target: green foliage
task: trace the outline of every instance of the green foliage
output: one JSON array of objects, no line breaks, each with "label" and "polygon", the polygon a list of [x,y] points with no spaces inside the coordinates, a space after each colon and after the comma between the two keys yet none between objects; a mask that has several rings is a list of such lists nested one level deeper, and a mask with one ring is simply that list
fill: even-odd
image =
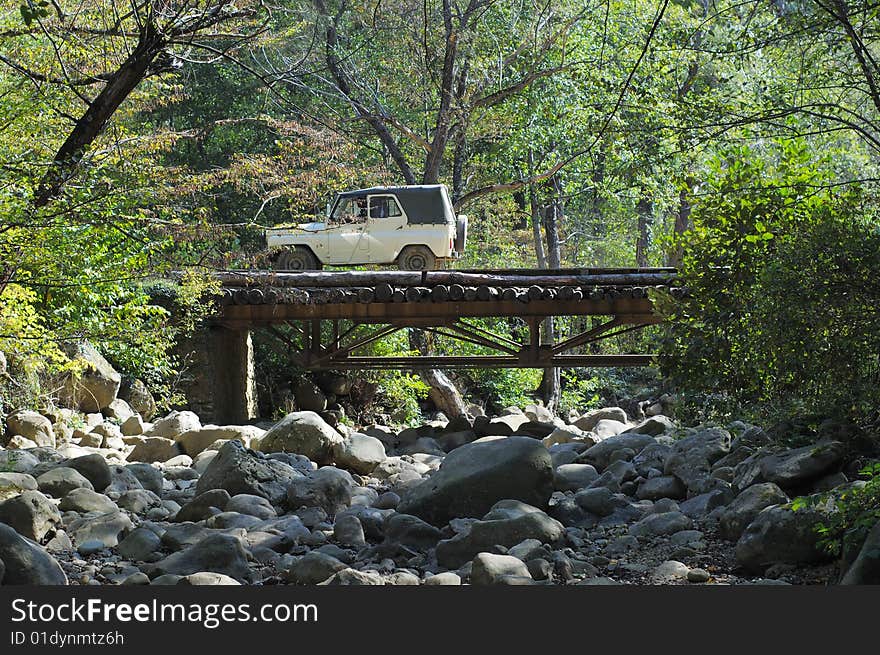
[{"label": "green foliage", "polygon": [[715,161],[705,194],[694,206],[693,228],[683,235],[682,277],[691,297],[665,306],[673,322],[663,344],[662,368],[681,388],[728,394],[737,401],[844,417],[865,415],[880,402],[880,341],[880,317],[874,309],[880,302],[880,286],[875,275],[880,265],[880,236],[871,198],[856,187],[842,189],[829,183],[828,158],[817,158],[804,142],[785,140],[761,152],[742,147],[729,150]]},{"label": "green foliage", "polygon": [[796,510],[801,508],[832,503],[838,511],[829,513],[829,521],[818,524],[816,529],[820,537],[820,545],[831,555],[850,553],[861,546],[870,531],[880,520],[880,462],[873,462],[861,469],[859,473],[865,479],[848,486],[844,491],[835,490],[824,494],[795,498],[792,502],[792,509]]}]

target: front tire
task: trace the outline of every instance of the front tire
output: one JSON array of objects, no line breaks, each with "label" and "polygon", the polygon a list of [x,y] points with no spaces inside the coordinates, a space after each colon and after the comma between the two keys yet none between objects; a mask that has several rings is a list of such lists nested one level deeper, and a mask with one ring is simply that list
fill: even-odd
[{"label": "front tire", "polygon": [[398,266],[400,270],[414,271],[423,270],[434,270],[436,266],[436,258],[432,251],[426,246],[407,246],[400,254],[398,258]]},{"label": "front tire", "polygon": [[285,271],[296,271],[317,270],[321,270],[321,264],[311,250],[304,246],[296,246],[292,249],[284,248],[275,260],[275,269]]}]

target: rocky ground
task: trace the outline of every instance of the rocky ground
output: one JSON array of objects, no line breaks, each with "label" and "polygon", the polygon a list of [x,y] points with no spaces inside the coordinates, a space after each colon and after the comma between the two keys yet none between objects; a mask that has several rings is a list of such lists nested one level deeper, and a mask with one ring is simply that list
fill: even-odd
[{"label": "rocky ground", "polygon": [[[89,394],[93,407],[75,400],[77,410],[15,411],[7,417],[0,462],[0,580],[5,584],[322,584],[337,585],[584,584],[834,584],[841,568],[820,549],[814,527],[832,508],[827,504],[794,511],[787,505],[792,497],[852,484],[844,472],[846,447],[831,435],[800,449],[779,446],[759,427],[738,422],[724,427],[681,427],[672,420],[666,398],[638,407],[638,417],[612,406],[562,420],[538,406],[508,409],[500,416],[439,417],[417,428],[332,426],[316,413],[302,410],[264,427],[203,425],[197,415],[183,410],[148,422],[153,408],[136,393],[121,401],[116,384],[107,394],[94,387]],[[870,581],[878,548],[868,543],[848,574],[849,582]]]}]

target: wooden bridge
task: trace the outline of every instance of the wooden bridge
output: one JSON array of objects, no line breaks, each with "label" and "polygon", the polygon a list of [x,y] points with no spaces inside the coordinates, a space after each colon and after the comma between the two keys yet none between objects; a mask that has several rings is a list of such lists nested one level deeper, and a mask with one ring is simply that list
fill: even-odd
[{"label": "wooden bridge", "polygon": [[[653,361],[650,353],[584,354],[582,349],[604,339],[660,322],[650,297],[651,289],[668,291],[674,298],[683,294],[672,268],[594,268],[545,270],[333,271],[288,272],[280,271],[224,271],[214,273],[222,286],[215,313],[198,346],[203,352],[200,377],[206,402],[190,397],[190,403],[217,421],[234,421],[252,417],[255,410],[251,330],[266,329],[286,345],[293,364],[309,369],[527,368],[568,367],[643,366]],[[412,327],[486,348],[491,355],[427,355],[382,357],[359,355],[357,351],[398,331]],[[601,322],[552,344],[542,342],[540,325],[546,318],[559,316],[606,317]],[[491,332],[473,319],[496,317],[521,320],[520,340]]]}]

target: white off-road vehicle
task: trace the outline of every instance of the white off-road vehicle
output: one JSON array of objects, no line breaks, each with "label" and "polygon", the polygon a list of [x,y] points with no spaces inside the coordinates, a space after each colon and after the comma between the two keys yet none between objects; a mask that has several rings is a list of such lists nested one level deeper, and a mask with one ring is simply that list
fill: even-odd
[{"label": "white off-road vehicle", "polygon": [[467,216],[456,216],[446,187],[442,185],[421,185],[419,186],[377,187],[339,193],[330,205],[324,221],[267,229],[265,235],[274,269],[283,270],[314,270],[326,265],[338,266],[371,264],[384,265],[396,264],[401,270],[428,270],[436,268],[440,262],[460,257],[466,245]]}]

